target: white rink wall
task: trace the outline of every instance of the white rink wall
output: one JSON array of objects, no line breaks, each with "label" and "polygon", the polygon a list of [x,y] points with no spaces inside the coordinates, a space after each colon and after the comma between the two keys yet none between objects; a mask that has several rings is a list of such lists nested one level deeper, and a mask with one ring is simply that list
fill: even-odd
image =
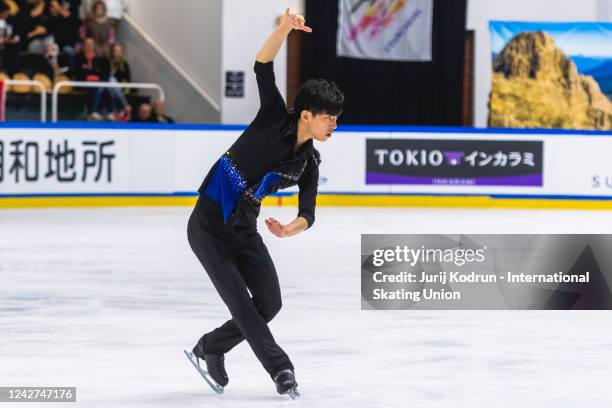
[{"label": "white rink wall", "polygon": [[[424,194],[525,196],[530,197],[612,197],[612,169],[609,163],[609,153],[612,149],[612,133],[553,131],[493,131],[444,128],[346,127],[335,133],[329,142],[316,145],[322,156],[319,191],[323,194]],[[76,128],[48,127],[0,128],[0,196],[16,195],[117,194],[193,195],[209,169],[241,132],[242,126],[191,126],[128,128]],[[405,149],[396,149],[384,155],[366,152],[367,140],[400,141],[409,144],[424,140],[435,147],[439,143],[444,154],[444,144],[453,141],[500,144],[499,151],[504,150],[504,142],[542,143],[542,156],[534,159],[541,162],[541,185],[514,185],[366,184],[366,161],[391,160],[398,168],[406,166],[412,153]],[[413,163],[415,172],[422,171]]]}]

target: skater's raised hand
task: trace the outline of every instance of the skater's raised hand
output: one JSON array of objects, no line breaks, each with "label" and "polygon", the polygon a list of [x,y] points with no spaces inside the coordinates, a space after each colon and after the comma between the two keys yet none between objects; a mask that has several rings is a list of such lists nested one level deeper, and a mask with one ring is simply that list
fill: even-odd
[{"label": "skater's raised hand", "polygon": [[271,233],[280,238],[282,238],[286,236],[286,232],[284,226],[277,220],[271,217],[265,219],[266,226],[267,226]]},{"label": "skater's raised hand", "polygon": [[305,20],[304,16],[297,14],[291,14],[289,8],[287,8],[284,14],[281,19],[281,25],[282,25],[288,28],[304,31],[309,33],[313,31],[311,28],[305,25]]},{"label": "skater's raised hand", "polygon": [[290,13],[290,9],[288,7],[285,12],[279,19],[279,23],[276,29],[268,38],[257,55],[256,60],[262,63],[267,63],[273,61],[285,40],[291,31],[295,29],[310,33],[312,29],[305,25],[305,20],[303,16]]}]

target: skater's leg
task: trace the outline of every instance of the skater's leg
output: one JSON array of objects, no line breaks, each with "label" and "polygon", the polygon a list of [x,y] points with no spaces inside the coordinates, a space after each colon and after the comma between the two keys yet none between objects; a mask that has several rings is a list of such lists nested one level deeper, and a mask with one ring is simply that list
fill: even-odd
[{"label": "skater's leg", "polygon": [[252,295],[253,301],[257,309],[266,322],[270,322],[278,313],[282,306],[281,292],[276,269],[268,250],[259,233],[255,231],[244,238],[239,246],[237,255],[238,267],[245,280]]},{"label": "skater's leg", "polygon": [[[257,310],[268,324],[280,310],[282,305],[280,287],[275,267],[267,249],[261,237],[257,232],[254,232],[239,240],[240,244],[237,251],[238,268],[252,296],[252,300]],[[223,345],[223,349],[228,350],[234,347],[245,338],[232,319],[205,336],[212,344]]]},{"label": "skater's leg", "polygon": [[[264,318],[260,314],[249,294],[246,283],[238,268],[234,252],[230,245],[214,236],[201,223],[196,209],[189,222],[188,231],[189,242],[196,255],[206,270],[219,294],[230,310],[234,323],[247,340],[253,351],[264,367],[271,375],[284,368],[292,368],[291,363],[282,349],[276,344]],[[224,343],[216,344],[213,340],[209,343],[207,335],[204,346],[207,353],[214,352],[224,353],[229,350]]]}]

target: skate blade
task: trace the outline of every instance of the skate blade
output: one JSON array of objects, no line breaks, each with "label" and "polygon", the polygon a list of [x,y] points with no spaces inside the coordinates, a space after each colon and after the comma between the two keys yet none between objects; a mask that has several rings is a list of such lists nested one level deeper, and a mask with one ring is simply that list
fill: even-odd
[{"label": "skate blade", "polygon": [[216,383],[213,379],[209,377],[208,373],[200,367],[197,357],[191,352],[184,350],[184,353],[191,363],[196,369],[211,388],[218,394],[223,394],[224,390],[224,387]]},{"label": "skate blade", "polygon": [[295,400],[300,398],[301,396],[296,387],[294,387],[286,392],[286,394],[290,396],[291,399]]}]

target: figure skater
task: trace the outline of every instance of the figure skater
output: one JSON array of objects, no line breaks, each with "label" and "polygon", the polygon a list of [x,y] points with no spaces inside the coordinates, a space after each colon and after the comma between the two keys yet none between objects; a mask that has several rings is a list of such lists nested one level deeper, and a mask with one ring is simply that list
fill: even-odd
[{"label": "figure skater", "polygon": [[[188,223],[188,239],[191,247],[230,312],[232,319],[201,337],[191,352],[184,352],[216,392],[222,393],[229,380],[224,365],[224,356],[245,338],[256,356],[275,383],[278,392],[296,398],[298,394],[293,365],[288,356],[275,341],[267,324],[281,309],[281,293],[275,267],[256,225],[261,203],[264,197],[278,190],[299,185],[299,210],[296,218],[286,225],[273,218],[266,219],[265,224],[272,234],[280,238],[293,236],[311,227],[315,219],[315,209],[319,171],[320,155],[313,145],[313,139],[324,143],[331,137],[342,109],[344,97],[334,83],[319,79],[306,81],[299,90],[293,109],[288,109],[275,83],[273,61],[288,34],[294,29],[312,33],[302,16],[293,14],[287,8],[277,28],[266,41],[257,55],[254,68],[260,97],[260,108],[254,120],[212,167],[198,190],[200,195]],[[199,368],[200,360],[204,360],[207,369]]]}]

